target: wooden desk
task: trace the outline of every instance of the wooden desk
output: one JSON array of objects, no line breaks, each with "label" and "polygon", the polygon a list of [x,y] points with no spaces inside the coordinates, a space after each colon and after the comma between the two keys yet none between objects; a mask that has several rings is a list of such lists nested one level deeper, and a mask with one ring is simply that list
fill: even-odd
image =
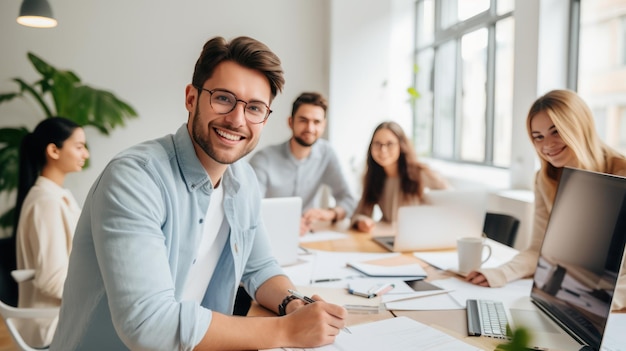
[{"label": "wooden desk", "polygon": [[[390,318],[397,316],[406,316],[424,324],[428,325],[459,339],[486,350],[493,350],[503,341],[494,339],[481,337],[467,337],[467,316],[465,310],[443,310],[439,311],[386,311],[376,314],[363,314],[349,313],[347,326]],[[341,252],[361,252],[384,253],[388,251],[373,241],[372,236],[387,234],[389,228],[384,228],[372,235],[351,230],[347,228],[347,224],[345,221],[334,226],[327,224],[318,224],[314,230],[330,230],[348,233],[349,237],[345,239],[302,243],[301,246],[310,249]],[[445,272],[435,268],[415,257],[412,252],[403,254],[421,264],[427,272],[429,280],[445,279],[456,275],[449,272]],[[253,316],[272,316],[274,313],[253,302],[248,315]]]}]

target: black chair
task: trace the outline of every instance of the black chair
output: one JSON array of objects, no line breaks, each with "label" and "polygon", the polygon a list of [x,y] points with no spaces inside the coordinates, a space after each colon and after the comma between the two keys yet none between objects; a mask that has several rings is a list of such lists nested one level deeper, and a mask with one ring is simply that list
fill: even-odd
[{"label": "black chair", "polygon": [[14,237],[0,238],[0,301],[2,301],[6,304],[14,307],[17,306],[18,294],[18,285],[12,277],[11,275],[11,271],[16,269],[16,244]]},{"label": "black chair", "polygon": [[487,237],[491,239],[512,247],[514,245],[520,222],[516,217],[506,214],[487,212],[485,218],[483,231]]}]

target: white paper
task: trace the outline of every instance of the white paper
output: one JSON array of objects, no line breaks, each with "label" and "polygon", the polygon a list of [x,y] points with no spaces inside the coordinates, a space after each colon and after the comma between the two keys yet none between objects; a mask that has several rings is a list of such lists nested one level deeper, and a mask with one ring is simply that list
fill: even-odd
[{"label": "white paper", "polygon": [[530,291],[532,287],[532,279],[523,279],[510,282],[504,286],[499,288],[485,287],[475,285],[457,278],[447,278],[449,279],[437,280],[433,283],[445,289],[452,290],[449,294],[458,304],[465,308],[467,299],[477,299],[498,300],[503,302],[506,306],[510,304],[521,297],[530,296]]},{"label": "white paper", "polygon": [[[349,252],[334,252],[315,250],[309,250],[310,254],[299,256],[299,264],[285,267],[282,267],[286,275],[292,280],[294,284],[299,286],[311,284],[316,286],[329,287],[347,287],[347,282],[352,279],[356,279],[366,277],[363,273],[359,272],[352,268],[346,266],[346,262],[351,261],[358,262],[392,257],[399,255],[396,253],[371,253]],[[323,280],[324,282],[314,283],[318,280]]]},{"label": "white paper", "polygon": [[426,310],[452,310],[465,309],[465,306],[460,304],[450,296],[450,293],[443,293],[416,298],[399,300],[385,303],[386,309],[389,310],[411,310],[415,311]]},{"label": "white paper", "polygon": [[406,317],[397,317],[350,327],[351,334],[341,332],[336,338],[333,344],[319,347],[302,349],[296,348],[281,348],[273,350],[306,350],[335,351],[357,350],[361,351],[374,350],[420,350],[427,351],[431,350],[452,351],[480,350],[480,349],[433,328]]},{"label": "white paper", "polygon": [[348,234],[339,232],[331,231],[317,231],[312,233],[308,233],[300,237],[300,242],[302,243],[322,241],[337,240],[350,238]]}]

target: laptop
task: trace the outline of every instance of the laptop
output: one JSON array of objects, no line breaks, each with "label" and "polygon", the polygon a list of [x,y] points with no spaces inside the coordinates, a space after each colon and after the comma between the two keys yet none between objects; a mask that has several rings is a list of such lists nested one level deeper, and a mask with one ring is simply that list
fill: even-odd
[{"label": "laptop", "polygon": [[513,328],[523,326],[529,330],[532,336],[532,346],[539,349],[579,350],[585,345],[585,350],[599,350],[609,314],[612,300],[616,290],[616,282],[623,264],[624,248],[626,241],[626,178],[565,167],[562,174],[539,257],[530,296],[515,300],[506,309],[508,320]]},{"label": "laptop", "polygon": [[460,237],[481,237],[486,212],[487,196],[487,191],[465,190],[436,190],[424,193],[424,204],[413,206],[400,207],[398,211],[397,224],[397,231],[395,235],[375,236],[371,239],[390,251],[398,252],[436,250],[456,248],[456,240]]},{"label": "laptop", "polygon": [[261,204],[261,217],[268,235],[273,254],[278,262],[282,266],[286,266],[294,264],[298,262],[299,239],[300,222],[302,211],[302,201],[300,197],[280,197],[276,198],[263,198]]}]

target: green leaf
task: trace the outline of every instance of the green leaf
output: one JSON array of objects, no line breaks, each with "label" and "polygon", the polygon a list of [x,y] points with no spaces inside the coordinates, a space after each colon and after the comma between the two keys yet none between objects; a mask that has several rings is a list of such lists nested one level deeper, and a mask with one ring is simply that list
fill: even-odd
[{"label": "green leaf", "polygon": [[496,350],[507,351],[525,351],[529,349],[531,338],[530,332],[524,328],[518,328],[511,332],[510,328],[507,325],[507,335],[511,338],[509,342],[505,344],[501,344],[497,346]]},{"label": "green leaf", "polygon": [[20,87],[21,94],[27,93],[35,100],[42,109],[45,115],[45,117],[49,117],[53,115],[53,113],[51,109],[45,101],[43,96],[35,87],[35,85],[30,85],[21,79],[19,78],[14,78],[13,81],[17,83]]},{"label": "green leaf", "polygon": [[56,69],[34,54],[28,51],[27,55],[29,60],[33,66],[44,78],[48,78],[52,76],[56,70]]},{"label": "green leaf", "polygon": [[19,93],[3,93],[5,94],[0,94],[0,103],[7,101],[10,101],[17,97],[21,96],[21,94]]},{"label": "green leaf", "polygon": [[406,89],[409,94],[411,99],[413,100],[417,99],[421,97],[421,95],[414,87],[410,87]]}]

